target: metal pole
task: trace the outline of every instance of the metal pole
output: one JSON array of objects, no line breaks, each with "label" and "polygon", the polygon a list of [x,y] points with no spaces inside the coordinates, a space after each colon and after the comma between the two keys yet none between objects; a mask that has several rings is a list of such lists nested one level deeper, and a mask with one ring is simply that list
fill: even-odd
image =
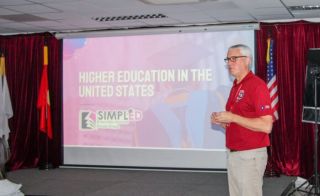
[{"label": "metal pole", "polygon": [[315,96],[314,94],[315,100],[315,129],[314,134],[315,139],[314,148],[314,165],[315,189],[315,195],[318,195],[319,180],[318,177],[318,155],[317,151],[318,137],[318,119],[317,102],[317,80],[318,75],[316,73],[314,80],[315,85],[314,86],[315,90],[314,88]]}]

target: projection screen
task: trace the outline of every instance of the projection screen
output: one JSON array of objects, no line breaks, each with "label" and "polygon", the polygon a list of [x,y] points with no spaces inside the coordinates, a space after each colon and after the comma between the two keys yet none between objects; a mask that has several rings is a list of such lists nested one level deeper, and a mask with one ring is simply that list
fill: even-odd
[{"label": "projection screen", "polygon": [[229,76],[224,60],[229,46],[240,43],[246,44],[254,50],[254,30],[234,30],[229,31],[178,33],[100,37],[63,39],[63,161],[66,165],[142,167],[165,168],[226,169],[225,134],[223,129],[210,123],[210,113],[223,110],[231,87],[233,78]]}]

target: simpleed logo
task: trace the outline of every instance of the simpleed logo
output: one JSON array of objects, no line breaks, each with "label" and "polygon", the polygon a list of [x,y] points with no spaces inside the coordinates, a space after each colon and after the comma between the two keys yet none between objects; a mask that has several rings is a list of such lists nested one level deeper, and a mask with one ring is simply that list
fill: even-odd
[{"label": "simpleed logo", "polygon": [[80,129],[84,130],[95,129],[96,129],[96,120],[95,113],[94,113],[90,111],[80,111]]},{"label": "simpleed logo", "polygon": [[127,108],[129,109],[98,110],[94,111],[80,110],[79,113],[80,120],[79,122],[80,130],[85,131],[95,130],[102,129],[119,129],[123,126],[140,121],[143,119],[143,112],[139,110],[132,108]]}]

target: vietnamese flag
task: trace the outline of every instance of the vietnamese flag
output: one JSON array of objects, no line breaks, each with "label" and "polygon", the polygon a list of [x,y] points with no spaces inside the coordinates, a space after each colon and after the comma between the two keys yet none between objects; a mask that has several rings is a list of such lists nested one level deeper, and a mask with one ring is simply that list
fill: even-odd
[{"label": "vietnamese flag", "polygon": [[40,123],[39,128],[42,132],[46,133],[49,138],[52,139],[53,135],[52,130],[51,116],[50,103],[49,95],[48,82],[48,73],[47,69],[48,65],[48,48],[45,44],[44,49],[44,59],[42,75],[40,85],[37,103],[37,107],[40,111]]}]

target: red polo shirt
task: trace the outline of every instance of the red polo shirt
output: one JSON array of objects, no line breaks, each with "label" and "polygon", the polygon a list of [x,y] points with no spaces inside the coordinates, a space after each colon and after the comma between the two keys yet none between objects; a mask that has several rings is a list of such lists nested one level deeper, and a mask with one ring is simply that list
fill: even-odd
[{"label": "red polo shirt", "polygon": [[[226,110],[244,117],[251,118],[255,118],[267,115],[272,115],[270,95],[267,87],[264,81],[255,75],[250,71],[238,85],[236,79],[234,82],[226,106]],[[258,148],[268,146],[270,145],[269,137],[267,133],[253,131],[239,125],[235,123],[230,123],[226,128],[226,144],[227,148],[234,150],[246,150]]]}]

